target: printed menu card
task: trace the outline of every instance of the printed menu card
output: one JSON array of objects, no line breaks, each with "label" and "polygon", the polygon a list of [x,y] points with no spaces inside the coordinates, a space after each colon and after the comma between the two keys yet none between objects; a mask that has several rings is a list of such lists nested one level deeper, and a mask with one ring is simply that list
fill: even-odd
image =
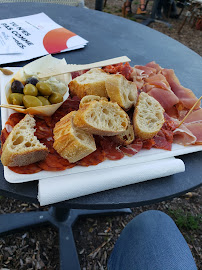
[{"label": "printed menu card", "polygon": [[89,42],[76,34],[65,28],[56,23],[44,13],[40,13],[34,15],[2,20],[0,20],[0,64],[4,64],[13,62],[17,62],[27,60],[41,56],[51,54],[82,48]]}]

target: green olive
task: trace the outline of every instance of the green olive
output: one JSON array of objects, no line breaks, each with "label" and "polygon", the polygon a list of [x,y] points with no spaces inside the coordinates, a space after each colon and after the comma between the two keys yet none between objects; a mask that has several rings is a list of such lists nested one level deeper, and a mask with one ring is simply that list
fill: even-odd
[{"label": "green olive", "polygon": [[60,93],[54,92],[53,92],[49,98],[49,100],[51,104],[55,104],[63,101],[63,97]]},{"label": "green olive", "polygon": [[23,105],[23,94],[17,93],[12,93],[11,95],[10,93],[9,99],[9,103],[15,105]]},{"label": "green olive", "polygon": [[36,87],[34,85],[30,84],[26,84],[23,90],[24,94],[26,95],[37,96],[38,95],[38,91]]},{"label": "green olive", "polygon": [[42,106],[42,103],[37,97],[29,95],[24,95],[23,98],[23,103],[26,108],[33,107]]},{"label": "green olive", "polygon": [[51,105],[51,104],[48,99],[42,96],[37,96],[37,98],[41,101],[43,106],[50,105]]},{"label": "green olive", "polygon": [[36,86],[39,91],[41,95],[46,96],[50,96],[52,93],[53,92],[51,88],[47,83],[43,82],[38,82],[36,85]]}]

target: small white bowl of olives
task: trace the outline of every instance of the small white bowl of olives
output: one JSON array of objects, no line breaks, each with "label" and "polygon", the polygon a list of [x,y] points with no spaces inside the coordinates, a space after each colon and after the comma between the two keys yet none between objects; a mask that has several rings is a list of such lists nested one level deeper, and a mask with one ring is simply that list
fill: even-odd
[{"label": "small white bowl of olives", "polygon": [[[40,81],[34,77],[30,77],[24,82],[17,79],[13,78],[10,82],[6,87],[6,95],[8,103],[17,106],[14,109],[20,112],[40,115],[49,116],[53,114],[61,105],[65,99],[67,99],[69,95],[68,88],[64,96],[60,93],[56,91],[51,87],[51,83],[48,83],[48,81]],[[22,105],[22,108],[18,107]]]}]

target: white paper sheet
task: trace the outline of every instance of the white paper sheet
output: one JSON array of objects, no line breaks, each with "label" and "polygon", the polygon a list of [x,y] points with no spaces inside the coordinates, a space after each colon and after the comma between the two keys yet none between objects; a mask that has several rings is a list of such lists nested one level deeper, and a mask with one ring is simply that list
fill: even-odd
[{"label": "white paper sheet", "polygon": [[38,14],[22,17],[0,20],[0,37],[3,36],[3,37],[8,36],[8,38],[3,38],[0,44],[0,51],[5,52],[5,47],[7,47],[7,55],[0,54],[0,64],[3,64],[23,61],[45,55],[50,54],[73,50],[77,49],[82,48],[88,43],[88,41],[56,23],[44,13],[40,13]]},{"label": "white paper sheet", "polygon": [[39,180],[38,193],[38,199],[41,206],[55,203],[66,200],[102,191],[124,186],[157,178],[162,177],[168,176],[174,174],[185,171],[185,167],[183,161],[179,159],[171,158],[166,159],[137,164],[122,166],[115,168],[110,168],[96,171],[77,173],[70,175],[63,176],[55,178],[50,178]]}]

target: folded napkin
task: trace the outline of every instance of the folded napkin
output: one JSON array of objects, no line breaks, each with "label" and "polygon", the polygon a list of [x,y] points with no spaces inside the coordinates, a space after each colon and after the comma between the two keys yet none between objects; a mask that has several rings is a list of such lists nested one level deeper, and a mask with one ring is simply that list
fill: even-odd
[{"label": "folded napkin", "polygon": [[61,176],[56,179],[55,177],[43,179],[39,180],[38,193],[38,199],[41,206],[42,206],[59,202],[94,193],[115,188],[149,180],[161,177],[172,175],[176,173],[183,172],[185,171],[185,166],[182,160],[173,157],[160,160],[136,164],[110,168],[91,171],[85,172],[75,173],[68,175]]}]

